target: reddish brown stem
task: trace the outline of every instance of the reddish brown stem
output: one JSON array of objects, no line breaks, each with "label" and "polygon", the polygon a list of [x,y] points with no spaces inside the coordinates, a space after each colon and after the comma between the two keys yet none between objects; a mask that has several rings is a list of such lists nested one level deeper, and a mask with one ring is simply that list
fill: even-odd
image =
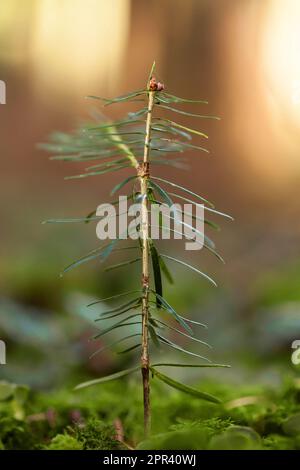
[{"label": "reddish brown stem", "polygon": [[140,185],[142,198],[141,217],[142,245],[142,285],[143,289],[142,310],[142,341],[141,364],[143,387],[144,413],[144,427],[145,435],[149,434],[151,421],[150,400],[150,393],[149,370],[150,363],[149,356],[149,336],[148,332],[149,310],[149,276],[150,272],[149,267],[149,217],[148,213],[149,207],[147,193],[149,174],[149,153],[151,137],[151,129],[152,115],[155,91],[149,91],[148,111],[146,125],[146,132],[143,163],[138,170],[138,174],[140,178]]}]

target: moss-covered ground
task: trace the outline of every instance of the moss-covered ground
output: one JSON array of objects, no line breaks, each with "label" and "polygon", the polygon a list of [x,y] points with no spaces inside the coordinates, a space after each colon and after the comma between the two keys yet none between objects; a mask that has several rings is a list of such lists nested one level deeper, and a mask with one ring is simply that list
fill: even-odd
[{"label": "moss-covered ground", "polygon": [[241,386],[225,385],[215,381],[205,381],[197,386],[223,399],[222,405],[211,404],[167,388],[162,384],[153,382],[152,393],[153,414],[151,436],[144,441],[142,429],[142,407],[138,378],[113,382],[84,390],[74,391],[71,386],[64,389],[47,392],[37,392],[2,381],[0,385],[0,448],[5,449],[43,449],[47,450],[68,449],[197,449],[300,449],[300,380],[295,376],[284,379],[280,388],[276,389],[263,386]]}]

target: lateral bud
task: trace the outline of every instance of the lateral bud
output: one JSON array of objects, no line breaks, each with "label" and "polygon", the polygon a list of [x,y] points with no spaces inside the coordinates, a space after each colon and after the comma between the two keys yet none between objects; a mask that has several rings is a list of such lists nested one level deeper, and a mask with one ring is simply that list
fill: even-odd
[{"label": "lateral bud", "polygon": [[137,170],[137,174],[138,176],[143,178],[144,177],[149,177],[149,162],[143,162],[138,166]]},{"label": "lateral bud", "polygon": [[142,274],[142,284],[143,288],[148,289],[149,285],[149,276],[144,276],[146,275]]}]

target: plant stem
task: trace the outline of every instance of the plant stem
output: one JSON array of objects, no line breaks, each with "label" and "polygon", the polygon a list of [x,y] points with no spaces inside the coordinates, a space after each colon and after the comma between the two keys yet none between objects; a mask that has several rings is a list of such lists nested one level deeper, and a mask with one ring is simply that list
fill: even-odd
[{"label": "plant stem", "polygon": [[144,413],[144,431],[146,436],[149,432],[150,428],[150,395],[149,372],[149,339],[148,330],[149,308],[149,245],[148,241],[149,237],[149,217],[148,212],[149,206],[147,193],[149,174],[149,156],[151,136],[151,129],[152,115],[155,91],[149,91],[148,111],[146,125],[146,131],[143,162],[138,171],[140,178],[140,186],[142,198],[141,213],[142,247],[142,285],[143,289],[142,312],[142,341],[141,364],[143,387]]}]

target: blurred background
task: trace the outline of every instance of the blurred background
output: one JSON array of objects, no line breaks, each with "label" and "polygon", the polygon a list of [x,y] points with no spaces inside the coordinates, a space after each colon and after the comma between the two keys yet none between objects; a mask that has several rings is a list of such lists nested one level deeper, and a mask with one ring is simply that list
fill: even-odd
[{"label": "blurred background", "polygon": [[[69,131],[88,118],[94,103],[85,99],[86,95],[112,96],[143,87],[155,58],[158,74],[170,93],[189,98],[208,99],[206,112],[220,116],[222,121],[193,121],[185,117],[181,122],[208,132],[210,156],[187,153],[193,171],[182,174],[172,169],[169,176],[214,201],[219,209],[233,215],[235,222],[220,221],[223,230],[214,236],[220,252],[226,260],[225,267],[199,251],[192,261],[216,279],[220,287],[216,290],[183,269],[176,270],[177,285],[166,287],[166,297],[182,312],[208,324],[209,330],[199,333],[215,347],[210,357],[217,362],[229,362],[233,369],[215,373],[224,380],[246,381],[255,376],[255,380],[276,384],[282,371],[291,371],[291,342],[300,338],[299,184],[300,180],[300,3],[295,0],[59,0],[2,0],[0,8],[0,79],[6,82],[6,105],[0,105],[0,146],[1,152],[0,337],[7,345],[7,366],[0,366],[0,377],[40,388],[54,387],[62,383],[111,372],[136,359],[133,355],[123,359],[108,352],[89,361],[90,354],[99,346],[88,340],[96,330],[93,321],[99,311],[85,308],[90,300],[135,286],[139,279],[138,269],[106,275],[96,261],[58,278],[62,268],[97,245],[95,225],[41,225],[42,221],[49,218],[84,216],[108,198],[110,188],[121,176],[77,181],[64,181],[64,176],[75,173],[71,163],[49,162],[48,155],[37,148],[37,143],[46,141],[53,130]],[[121,117],[130,109],[124,104],[109,109],[110,117]],[[180,249],[173,244],[170,251]]]}]

